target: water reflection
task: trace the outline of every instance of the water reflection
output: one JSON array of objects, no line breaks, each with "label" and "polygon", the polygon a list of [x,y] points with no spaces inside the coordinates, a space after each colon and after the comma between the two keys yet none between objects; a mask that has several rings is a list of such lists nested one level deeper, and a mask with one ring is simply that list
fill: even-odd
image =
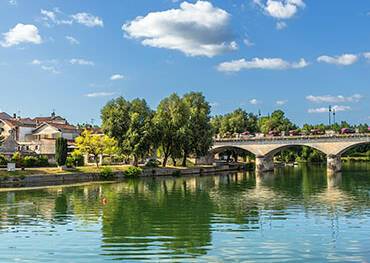
[{"label": "water reflection", "polygon": [[[241,260],[263,261],[311,261],[340,261],[363,260],[370,257],[368,250],[362,244],[369,244],[370,220],[370,180],[367,169],[348,170],[334,176],[327,176],[323,167],[294,167],[268,174],[236,173],[214,176],[179,178],[150,178],[114,184],[96,184],[74,187],[55,187],[46,189],[0,193],[0,234],[6,241],[0,245],[0,261],[11,261],[15,258],[9,247],[16,248],[17,259],[36,261],[55,260],[55,254],[60,255],[59,262],[69,262],[70,258],[62,256],[66,248],[73,255],[77,254],[81,262],[100,262],[102,258],[132,261],[192,261],[196,259],[204,262]],[[31,241],[53,246],[51,255],[49,246],[41,246],[31,251],[27,249]],[[90,249],[89,253],[80,252]],[[55,242],[61,242],[57,247]]]}]

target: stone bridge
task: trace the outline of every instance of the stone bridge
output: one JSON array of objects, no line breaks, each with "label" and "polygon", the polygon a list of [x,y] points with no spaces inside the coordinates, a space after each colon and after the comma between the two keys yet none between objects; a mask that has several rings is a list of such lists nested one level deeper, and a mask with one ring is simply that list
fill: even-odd
[{"label": "stone bridge", "polygon": [[290,147],[297,146],[307,146],[318,150],[327,155],[327,166],[329,172],[337,172],[341,171],[341,156],[348,150],[358,145],[370,143],[370,134],[355,134],[351,135],[300,136],[271,137],[240,139],[230,138],[232,139],[215,139],[214,144],[210,152],[214,157],[214,155],[226,150],[236,148],[245,150],[255,155],[256,157],[256,170],[259,172],[269,171],[274,169],[273,157],[279,152]]}]

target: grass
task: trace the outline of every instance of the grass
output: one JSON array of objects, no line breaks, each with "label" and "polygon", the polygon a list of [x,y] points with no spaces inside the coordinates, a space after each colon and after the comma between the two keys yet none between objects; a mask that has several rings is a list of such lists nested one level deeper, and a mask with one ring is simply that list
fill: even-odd
[{"label": "grass", "polygon": [[0,177],[10,177],[8,176],[18,177],[34,175],[47,175],[78,173],[99,173],[101,172],[103,168],[109,167],[112,171],[113,172],[121,172],[125,171],[129,167],[131,166],[128,165],[114,165],[110,166],[102,166],[98,168],[99,167],[93,166],[88,166],[78,167],[73,170],[69,171],[64,171],[59,168],[54,167],[40,168],[27,168],[24,170],[18,170],[14,172],[9,172],[5,170],[0,170]]}]

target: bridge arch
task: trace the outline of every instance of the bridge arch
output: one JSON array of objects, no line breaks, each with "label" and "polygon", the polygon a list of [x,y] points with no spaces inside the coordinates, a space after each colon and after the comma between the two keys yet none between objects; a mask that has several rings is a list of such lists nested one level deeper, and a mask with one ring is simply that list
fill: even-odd
[{"label": "bridge arch", "polygon": [[370,144],[370,142],[357,142],[359,143],[355,143],[344,148],[337,154],[341,156],[344,154],[348,151],[358,146],[365,145],[366,145]]},{"label": "bridge arch", "polygon": [[271,149],[271,151],[266,153],[266,157],[267,156],[273,157],[280,152],[291,148],[300,147],[307,147],[313,149],[314,149],[325,155],[327,155],[327,153],[322,149],[313,145],[307,144],[285,144],[287,145],[282,145],[277,147],[273,149]]}]

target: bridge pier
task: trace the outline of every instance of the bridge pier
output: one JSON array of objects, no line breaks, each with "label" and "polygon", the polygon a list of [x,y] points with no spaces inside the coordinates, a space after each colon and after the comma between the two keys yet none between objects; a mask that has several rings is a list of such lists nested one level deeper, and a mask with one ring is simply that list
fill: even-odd
[{"label": "bridge pier", "polygon": [[341,155],[328,155],[327,158],[327,172],[331,174],[340,172],[342,170],[342,166]]},{"label": "bridge pier", "polygon": [[275,170],[274,169],[274,167],[273,156],[256,156],[256,162],[255,160],[256,167],[256,171],[257,173],[261,173],[271,171]]}]

